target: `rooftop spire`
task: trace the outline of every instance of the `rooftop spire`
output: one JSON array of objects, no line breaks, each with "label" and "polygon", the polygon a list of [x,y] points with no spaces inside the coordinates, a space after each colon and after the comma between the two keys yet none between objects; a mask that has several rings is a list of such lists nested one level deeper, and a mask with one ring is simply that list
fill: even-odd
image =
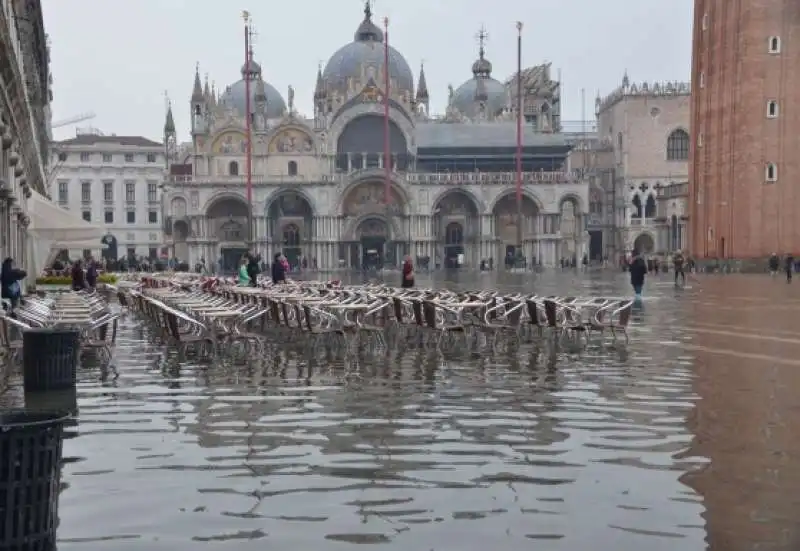
[{"label": "rooftop spire", "polygon": [[199,70],[199,61],[196,65],[196,69],[194,79],[193,89],[192,96],[192,101],[203,101],[204,98],[202,85]]},{"label": "rooftop spire", "polygon": [[485,45],[489,36],[484,26],[482,26],[476,36],[479,43],[479,58],[473,63],[472,70],[473,74],[476,78],[480,77],[485,78],[490,78],[492,70],[492,65],[485,57]]},{"label": "rooftop spire", "polygon": [[316,79],[316,82],[314,94],[314,98],[317,100],[325,98],[325,86],[322,71],[322,67],[321,62],[318,67],[318,71]]},{"label": "rooftop spire", "polygon": [[164,131],[165,136],[173,134],[176,132],[176,129],[172,109],[171,102],[169,102],[165,120]]},{"label": "rooftop spire", "polygon": [[420,72],[418,82],[416,97],[417,102],[423,103],[429,101],[429,94],[427,86],[425,73],[424,68],[424,62],[422,62],[420,68]]}]

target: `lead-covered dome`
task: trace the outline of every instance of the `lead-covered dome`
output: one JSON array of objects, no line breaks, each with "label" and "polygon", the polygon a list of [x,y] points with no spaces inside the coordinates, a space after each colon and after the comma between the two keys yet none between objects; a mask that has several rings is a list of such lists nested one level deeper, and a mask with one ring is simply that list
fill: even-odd
[{"label": "lead-covered dome", "polygon": [[221,102],[234,108],[241,117],[245,117],[246,109],[246,80],[250,80],[250,101],[251,111],[255,110],[257,92],[262,84],[266,99],[267,118],[271,119],[283,117],[287,109],[285,101],[281,94],[271,85],[262,79],[262,70],[260,65],[251,58],[241,69],[242,79],[229,86],[221,97]]},{"label": "lead-covered dome", "polygon": [[482,103],[484,107],[484,111],[487,117],[492,118],[498,115],[508,106],[508,94],[505,84],[491,77],[492,69],[492,63],[485,58],[485,52],[483,46],[481,46],[478,59],[472,65],[473,77],[465,82],[454,91],[450,105],[460,113],[469,118],[476,118],[480,113]]},{"label": "lead-covered dome", "polygon": [[[372,20],[372,13],[368,2],[364,10],[364,19],[356,31],[353,42],[344,46],[332,55],[324,69],[322,76],[327,90],[348,94],[348,79],[363,80],[364,74],[362,67],[369,72],[370,67],[374,68],[374,74],[376,79],[382,70],[384,62],[384,33]],[[413,93],[414,87],[413,74],[409,65],[402,55],[390,45],[388,49],[389,74],[395,88],[401,91],[407,91]]]}]

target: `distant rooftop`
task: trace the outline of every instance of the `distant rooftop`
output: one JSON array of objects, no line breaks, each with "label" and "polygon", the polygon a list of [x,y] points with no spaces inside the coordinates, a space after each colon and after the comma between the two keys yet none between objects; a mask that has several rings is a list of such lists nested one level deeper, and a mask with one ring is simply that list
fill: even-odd
[{"label": "distant rooftop", "polygon": [[73,138],[55,142],[56,146],[89,146],[103,144],[111,144],[124,146],[145,147],[163,147],[163,144],[151,140],[140,136],[124,136],[89,134],[82,134]]},{"label": "distant rooftop", "polygon": [[[514,147],[516,143],[516,123],[512,122],[455,123],[428,122],[417,124],[416,129],[417,144],[419,148],[453,148]],[[538,132],[530,127],[524,127],[523,136],[523,145],[527,147],[534,146],[565,146],[567,143],[564,136],[556,133],[552,134]]]}]

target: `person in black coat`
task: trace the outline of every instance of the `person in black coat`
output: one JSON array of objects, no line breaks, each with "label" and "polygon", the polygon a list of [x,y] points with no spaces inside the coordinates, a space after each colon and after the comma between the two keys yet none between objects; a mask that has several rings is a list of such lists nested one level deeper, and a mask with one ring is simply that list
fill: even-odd
[{"label": "person in black coat", "polygon": [[281,283],[286,281],[286,273],[284,265],[282,261],[282,253],[276,253],[274,257],[271,269],[272,280],[273,284]]},{"label": "person in black coat", "polygon": [[26,272],[16,268],[14,260],[9,257],[3,261],[0,273],[0,294],[2,298],[10,301],[12,310],[16,307],[22,297],[20,281],[26,277]]},{"label": "person in black coat", "polygon": [[259,267],[260,256],[251,254],[248,258],[247,272],[250,279],[250,286],[255,287],[257,286],[257,278],[260,273],[260,265]]},{"label": "person in black coat", "polygon": [[638,252],[634,252],[632,260],[629,267],[630,277],[631,284],[634,290],[637,299],[641,298],[643,287],[645,282],[645,278],[648,271],[648,267],[646,261]]}]

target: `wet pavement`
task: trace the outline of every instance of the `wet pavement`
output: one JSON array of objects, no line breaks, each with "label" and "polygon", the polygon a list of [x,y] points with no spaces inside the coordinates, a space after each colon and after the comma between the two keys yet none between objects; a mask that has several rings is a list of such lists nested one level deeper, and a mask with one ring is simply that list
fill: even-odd
[{"label": "wet pavement", "polygon": [[[527,345],[493,353],[447,357],[411,349],[357,361],[310,361],[301,354],[284,353],[250,364],[180,362],[175,352],[153,343],[135,316],[123,320],[112,368],[81,367],[76,425],[68,429],[61,499],[60,551],[278,549],[340,550],[352,547],[426,551],[545,550],[786,550],[800,548],[800,445],[796,430],[800,419],[800,331],[796,325],[800,288],[763,276],[701,276],[682,290],[674,289],[667,275],[649,279],[642,306],[636,310],[629,347],[592,346],[580,353]],[[629,296],[624,274],[566,274],[537,276],[459,274],[434,276],[433,286],[532,288],[540,294]],[[19,388],[11,388],[1,400],[7,405],[20,402]],[[432,284],[418,274],[419,286]]]}]

